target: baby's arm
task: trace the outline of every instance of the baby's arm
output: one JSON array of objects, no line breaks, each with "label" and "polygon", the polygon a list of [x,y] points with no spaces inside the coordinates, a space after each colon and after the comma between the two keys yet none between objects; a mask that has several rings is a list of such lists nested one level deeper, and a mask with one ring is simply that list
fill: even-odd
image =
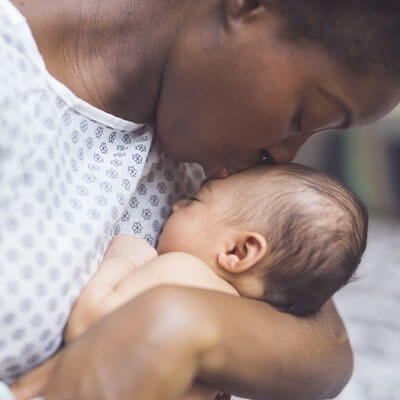
[{"label": "baby's arm", "polygon": [[[125,235],[115,236],[111,243],[98,270],[83,291],[75,304],[69,319],[65,334],[65,339],[67,343],[83,333],[95,322],[141,293],[158,285],[167,284],[183,285],[215,290],[237,295],[236,290],[220,278],[205,264],[195,257],[182,253],[172,253],[157,257],[156,251],[144,241]],[[48,362],[19,379],[13,386],[13,390],[19,399],[28,399],[43,394],[46,388],[59,359],[59,353]],[[199,400],[214,399],[217,392],[196,382],[191,389],[179,400]]]},{"label": "baby's arm", "polygon": [[[100,318],[106,315],[140,294],[156,286],[164,284],[181,285],[221,291],[229,294],[238,295],[234,288],[215,274],[209,267],[197,258],[183,253],[171,253],[157,257],[155,250],[148,245],[139,240],[129,236],[116,236],[111,244],[105,255],[103,262],[94,276],[81,294],[71,314],[66,330],[65,337],[67,342],[73,339],[81,334]],[[197,400],[214,399],[218,392],[196,382],[181,400]],[[145,264],[145,268],[138,268]]]},{"label": "baby's arm", "polygon": [[91,279],[78,298],[70,315],[65,333],[65,340],[67,343],[81,334],[99,319],[108,313],[107,308],[103,309],[108,303],[107,299],[114,291],[117,285],[132,273],[157,256],[156,250],[145,241],[128,235],[120,235],[113,238],[105,254],[102,262],[98,270]]},{"label": "baby's arm", "polygon": [[[154,287],[165,284],[189,286],[220,291],[238,296],[237,291],[229,284],[214,273],[209,267],[196,257],[183,253],[170,253],[156,257],[156,251],[145,242],[126,235],[122,235],[114,238],[99,269],[82,292],[75,305],[70,316],[65,335],[66,343],[84,332],[99,319],[118,308],[140,294]],[[147,264],[144,268],[140,268],[143,264]]]}]

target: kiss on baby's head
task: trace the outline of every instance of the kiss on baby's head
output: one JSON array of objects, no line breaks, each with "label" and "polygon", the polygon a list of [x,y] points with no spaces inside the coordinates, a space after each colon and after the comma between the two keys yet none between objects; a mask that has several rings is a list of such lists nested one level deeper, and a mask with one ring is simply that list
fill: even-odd
[{"label": "kiss on baby's head", "polygon": [[307,167],[293,164],[274,166],[262,166],[239,173],[223,180],[207,181],[195,198],[178,202],[160,237],[158,249],[160,253],[175,251],[187,252],[201,259],[221,277],[233,285],[241,295],[263,300],[283,311],[302,316],[311,315],[317,312],[326,301],[350,279],[359,263],[366,246],[368,223],[368,215],[365,207],[357,196],[336,179]]}]

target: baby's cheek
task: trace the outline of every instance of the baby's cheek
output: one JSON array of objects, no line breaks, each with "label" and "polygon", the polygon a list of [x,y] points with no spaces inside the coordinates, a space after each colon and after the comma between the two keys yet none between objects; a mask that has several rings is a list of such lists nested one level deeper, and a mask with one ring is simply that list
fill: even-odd
[{"label": "baby's cheek", "polygon": [[185,244],[186,240],[185,238],[186,234],[185,229],[179,223],[175,223],[171,217],[164,226],[163,230],[159,238],[157,250],[160,255],[165,253],[181,251],[185,251]]},{"label": "baby's cheek", "polygon": [[171,230],[169,227],[168,220],[167,223],[164,225],[163,230],[158,239],[157,251],[159,255],[160,255],[173,251],[172,249],[171,251],[171,242],[173,242],[173,233],[171,236]]}]

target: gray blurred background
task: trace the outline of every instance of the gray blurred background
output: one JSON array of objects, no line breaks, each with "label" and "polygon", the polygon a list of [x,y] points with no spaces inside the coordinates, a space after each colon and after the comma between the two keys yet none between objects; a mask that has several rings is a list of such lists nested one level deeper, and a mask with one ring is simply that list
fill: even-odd
[{"label": "gray blurred background", "polygon": [[358,271],[358,279],[339,292],[335,297],[340,312],[345,322],[355,352],[355,369],[353,378],[338,400],[400,400],[400,109],[397,109],[386,118],[375,125],[342,133],[337,132],[323,133],[312,138],[302,150],[296,161],[335,175],[360,195],[370,210],[370,227],[368,247]]}]

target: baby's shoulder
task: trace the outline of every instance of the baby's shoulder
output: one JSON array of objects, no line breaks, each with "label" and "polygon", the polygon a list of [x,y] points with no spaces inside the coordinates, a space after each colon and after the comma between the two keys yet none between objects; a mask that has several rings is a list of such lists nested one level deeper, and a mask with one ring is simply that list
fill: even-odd
[{"label": "baby's shoulder", "polygon": [[215,290],[230,294],[237,295],[237,291],[227,282],[216,274],[208,265],[198,258],[187,253],[181,252],[173,252],[160,255],[157,259],[157,263],[164,275],[173,276],[177,284],[195,287],[205,289]]}]

